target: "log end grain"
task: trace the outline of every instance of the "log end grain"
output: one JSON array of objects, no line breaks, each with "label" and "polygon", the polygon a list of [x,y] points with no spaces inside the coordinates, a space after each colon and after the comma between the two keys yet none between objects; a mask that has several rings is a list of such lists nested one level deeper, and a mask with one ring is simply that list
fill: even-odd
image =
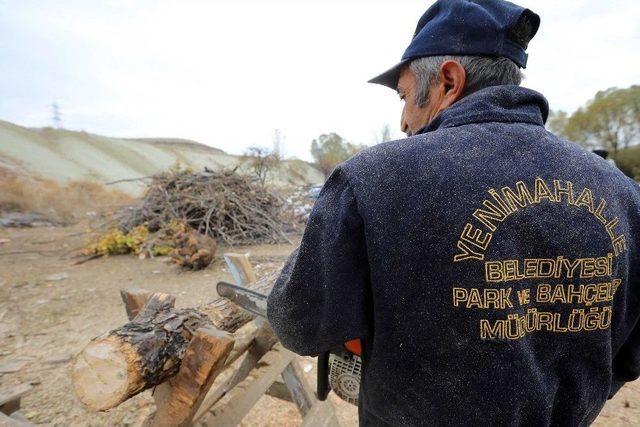
[{"label": "log end grain", "polygon": [[115,407],[130,396],[132,389],[138,386],[141,382],[140,374],[132,369],[132,358],[136,358],[135,352],[128,343],[108,338],[94,340],[77,356],[72,368],[72,380],[76,394],[80,401],[93,410],[102,411]]}]

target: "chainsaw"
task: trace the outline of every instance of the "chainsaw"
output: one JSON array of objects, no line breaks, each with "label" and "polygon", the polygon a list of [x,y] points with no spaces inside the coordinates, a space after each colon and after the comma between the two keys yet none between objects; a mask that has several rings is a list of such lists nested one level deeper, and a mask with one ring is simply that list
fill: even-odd
[{"label": "chainsaw", "polygon": [[[360,339],[347,342],[342,347],[318,354],[317,383],[317,398],[322,401],[326,400],[328,393],[332,390],[342,399],[354,405],[358,405],[362,363],[361,358],[362,353]],[[267,320],[267,296],[250,289],[225,282],[218,282],[217,291],[219,295],[228,299],[246,311]]]}]

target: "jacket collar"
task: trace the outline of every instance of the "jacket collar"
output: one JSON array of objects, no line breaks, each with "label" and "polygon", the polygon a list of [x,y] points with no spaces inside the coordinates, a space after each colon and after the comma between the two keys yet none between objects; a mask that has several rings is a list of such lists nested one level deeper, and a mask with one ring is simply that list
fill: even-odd
[{"label": "jacket collar", "polygon": [[443,111],[430,123],[418,132],[418,134],[429,132],[441,128],[453,127],[473,123],[495,122],[516,123],[527,123],[544,126],[549,112],[548,102],[543,95],[533,90],[513,85],[502,85],[485,88],[465,97],[447,109]]}]

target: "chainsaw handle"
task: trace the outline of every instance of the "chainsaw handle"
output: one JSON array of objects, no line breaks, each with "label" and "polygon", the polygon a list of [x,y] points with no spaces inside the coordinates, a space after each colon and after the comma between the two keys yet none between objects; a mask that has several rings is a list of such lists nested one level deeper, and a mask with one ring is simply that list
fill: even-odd
[{"label": "chainsaw handle", "polygon": [[321,401],[325,401],[328,395],[330,390],[329,379],[329,351],[318,354],[317,373],[317,398]]}]

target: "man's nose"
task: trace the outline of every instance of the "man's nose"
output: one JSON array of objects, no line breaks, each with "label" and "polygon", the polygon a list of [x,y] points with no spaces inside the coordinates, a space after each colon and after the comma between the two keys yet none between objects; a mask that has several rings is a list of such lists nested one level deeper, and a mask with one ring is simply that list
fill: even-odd
[{"label": "man's nose", "polygon": [[407,133],[408,129],[408,124],[405,119],[405,111],[403,107],[403,110],[401,114],[401,123],[400,127],[402,132],[405,133]]}]

